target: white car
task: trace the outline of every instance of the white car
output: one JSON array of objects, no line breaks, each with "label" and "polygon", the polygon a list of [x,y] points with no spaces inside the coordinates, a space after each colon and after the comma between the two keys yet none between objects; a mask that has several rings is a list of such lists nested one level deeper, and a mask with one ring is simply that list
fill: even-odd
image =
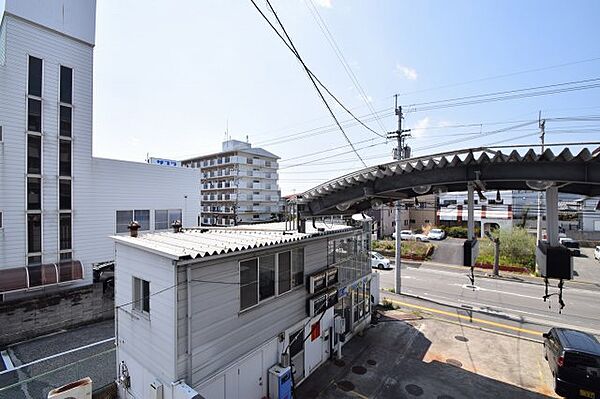
[{"label": "white car", "polygon": [[[400,236],[401,240],[409,240],[424,241],[428,241],[428,237],[426,235],[422,234],[415,234],[413,231],[409,230],[401,230],[400,232]],[[395,240],[396,236],[395,232],[391,235]]]},{"label": "white car", "polygon": [[384,257],[384,256],[377,252],[371,252],[370,254],[371,260],[371,264],[372,268],[385,269],[391,269],[391,267],[390,260]]},{"label": "white car", "polygon": [[600,261],[600,246],[596,246],[595,249],[594,254],[594,258],[599,261]]},{"label": "white car", "polygon": [[436,240],[443,240],[445,237],[445,232],[441,229],[431,229],[427,236],[428,236],[429,239]]}]

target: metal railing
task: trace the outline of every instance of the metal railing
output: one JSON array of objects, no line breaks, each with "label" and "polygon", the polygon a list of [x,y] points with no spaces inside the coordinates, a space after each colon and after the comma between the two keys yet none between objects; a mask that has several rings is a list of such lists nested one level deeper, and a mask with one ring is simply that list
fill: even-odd
[{"label": "metal railing", "polygon": [[0,376],[0,399],[33,398],[47,398],[48,391],[89,376],[93,382],[93,391],[101,390],[114,382],[116,378],[116,348],[113,347],[104,351],[86,356],[86,352],[92,349],[81,350],[76,356],[80,359],[74,360],[74,356],[51,357],[42,361],[20,366],[13,370],[4,371]]}]

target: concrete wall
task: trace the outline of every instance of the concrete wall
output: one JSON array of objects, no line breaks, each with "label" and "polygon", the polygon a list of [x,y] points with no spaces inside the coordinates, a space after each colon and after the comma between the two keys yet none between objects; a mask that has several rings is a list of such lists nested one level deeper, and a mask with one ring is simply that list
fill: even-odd
[{"label": "concrete wall", "polygon": [[114,301],[112,297],[112,290],[103,293],[103,287],[101,283],[41,295],[34,298],[22,299],[8,302],[0,303],[0,347],[5,345],[63,329],[73,327],[81,324],[113,318],[114,312]]}]

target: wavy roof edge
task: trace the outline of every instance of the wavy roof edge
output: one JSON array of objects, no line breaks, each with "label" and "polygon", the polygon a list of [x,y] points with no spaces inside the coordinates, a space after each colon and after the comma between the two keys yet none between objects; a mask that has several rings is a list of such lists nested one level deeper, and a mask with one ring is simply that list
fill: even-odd
[{"label": "wavy roof edge", "polygon": [[301,233],[296,230],[285,230],[285,223],[268,223],[256,225],[216,228],[204,228],[200,227],[186,228],[178,234],[170,231],[143,233],[134,238],[128,235],[116,235],[111,237],[115,242],[149,251],[173,260],[201,259],[222,255],[254,250],[282,244],[296,242],[315,237],[350,231],[356,228],[342,224],[328,224],[321,222],[316,222],[316,230],[310,223],[306,223],[307,233]]},{"label": "wavy roof edge", "polygon": [[591,152],[588,148],[583,148],[577,155],[573,155],[568,147],[563,148],[557,155],[549,148],[539,154],[532,148],[527,149],[523,155],[515,149],[508,153],[483,147],[469,149],[446,152],[385,163],[361,169],[320,184],[298,195],[299,200],[308,200],[321,196],[323,192],[335,189],[337,185],[359,184],[374,178],[380,178],[386,175],[402,174],[416,170],[438,169],[477,164],[486,164],[520,162],[550,162],[554,161],[571,162],[581,162],[600,161],[600,147]]}]

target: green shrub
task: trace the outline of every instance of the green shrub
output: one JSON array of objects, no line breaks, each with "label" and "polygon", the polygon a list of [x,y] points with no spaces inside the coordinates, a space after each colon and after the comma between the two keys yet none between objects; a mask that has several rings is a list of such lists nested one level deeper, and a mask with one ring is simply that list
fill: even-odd
[{"label": "green shrub", "polygon": [[[535,237],[522,228],[513,228],[512,230],[502,229],[496,230],[492,232],[492,236],[500,239],[500,253],[499,260],[501,266],[521,266],[526,267],[533,271],[535,268],[535,249],[536,241]],[[476,261],[490,264],[494,264],[494,245],[488,238],[480,240],[480,253]]]}]

